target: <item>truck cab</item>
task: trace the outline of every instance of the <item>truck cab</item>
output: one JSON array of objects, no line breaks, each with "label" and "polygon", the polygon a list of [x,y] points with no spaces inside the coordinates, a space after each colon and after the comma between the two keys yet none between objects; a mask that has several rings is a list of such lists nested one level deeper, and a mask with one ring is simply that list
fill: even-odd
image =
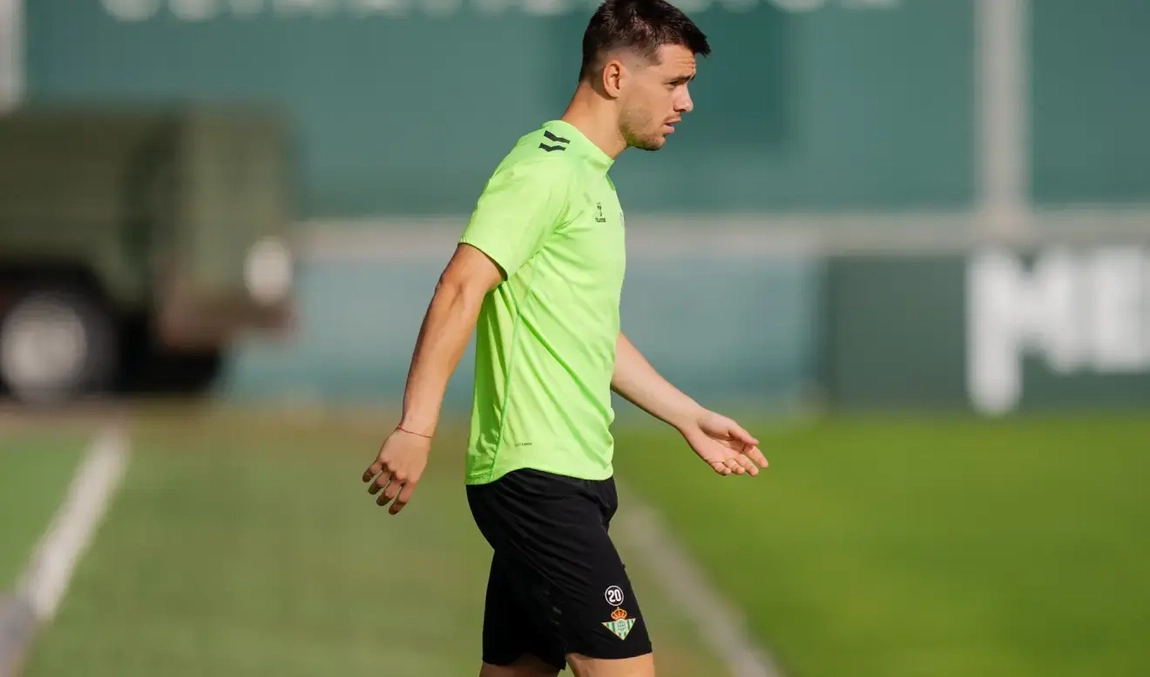
[{"label": "truck cab", "polygon": [[246,108],[189,106],[163,109],[25,107],[0,116],[0,385],[8,396],[27,403],[62,403],[101,393],[143,390],[192,392],[207,389],[218,376],[229,347],[247,333],[281,337],[289,330],[293,299],[293,186],[291,147],[285,123],[274,111]]}]

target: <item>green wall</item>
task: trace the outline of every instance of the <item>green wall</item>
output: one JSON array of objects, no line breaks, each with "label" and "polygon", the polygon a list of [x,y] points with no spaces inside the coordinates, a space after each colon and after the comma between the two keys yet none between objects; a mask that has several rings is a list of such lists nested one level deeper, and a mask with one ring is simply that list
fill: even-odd
[{"label": "green wall", "polygon": [[934,407],[965,408],[965,259],[959,255],[913,257],[889,256],[847,256],[830,258],[821,290],[819,378],[829,405],[836,409],[866,409]]},{"label": "green wall", "polygon": [[1150,117],[1150,3],[1145,0],[1035,0],[1030,3],[1033,12],[1032,39],[1033,200],[1044,205],[1071,202],[1103,203],[1144,202],[1150,198]]},{"label": "green wall", "polygon": [[[545,17],[517,7],[496,13],[483,10],[497,0],[418,2],[407,14],[359,13],[363,0],[38,0],[27,4],[27,90],[32,101],[174,101],[190,99],[275,101],[286,107],[296,126],[303,167],[302,203],[309,216],[467,213],[494,165],[519,136],[562,111],[576,78],[581,34],[592,5],[586,2],[525,2],[522,7],[558,7],[558,13]],[[697,107],[663,152],[625,154],[614,173],[629,213],[750,212],[800,208],[964,207],[972,201],[972,9],[968,1],[897,2],[892,9],[846,9],[836,2],[816,11],[793,15],[765,2],[717,4],[694,14],[716,50],[703,64],[694,91]],[[144,10],[134,22],[116,19],[105,7]],[[203,9],[207,18],[193,21],[177,19],[177,8]],[[322,11],[286,7],[328,7]]]}]

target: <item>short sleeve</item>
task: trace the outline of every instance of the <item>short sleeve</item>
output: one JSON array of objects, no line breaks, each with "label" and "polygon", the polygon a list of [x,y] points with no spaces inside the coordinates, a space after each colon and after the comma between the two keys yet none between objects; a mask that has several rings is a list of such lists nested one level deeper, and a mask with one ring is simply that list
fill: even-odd
[{"label": "short sleeve", "polygon": [[478,248],[497,263],[509,278],[541,248],[546,237],[556,229],[565,219],[568,207],[569,182],[564,163],[551,162],[518,162],[499,168],[487,183],[460,241]]}]

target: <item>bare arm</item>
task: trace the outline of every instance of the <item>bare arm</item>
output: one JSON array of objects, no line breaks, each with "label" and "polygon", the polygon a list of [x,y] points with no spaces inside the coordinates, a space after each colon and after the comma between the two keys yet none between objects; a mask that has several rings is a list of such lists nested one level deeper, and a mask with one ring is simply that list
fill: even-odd
[{"label": "bare arm", "polygon": [[758,448],[758,441],[735,421],[704,408],[664,379],[621,332],[616,344],[616,360],[611,389],[649,414],[677,429],[696,453],[717,472],[724,475],[748,473],[753,476],[769,464]]},{"label": "bare arm", "polygon": [[622,397],[654,417],[680,430],[696,421],[707,411],[660,375],[623,333],[619,333],[616,347],[616,359],[611,388]]},{"label": "bare arm", "polygon": [[484,296],[502,281],[502,272],[484,253],[463,243],[458,248],[440,278],[419,332],[407,380],[400,426],[409,431],[428,436],[433,435],[439,419],[442,402],[448,383],[473,333]]},{"label": "bare arm", "polygon": [[482,252],[470,245],[460,244],[440,278],[419,332],[408,376],[400,425],[385,440],[376,458],[363,473],[362,481],[369,484],[368,493],[379,494],[376,503],[382,507],[391,502],[389,513],[398,514],[409,501],[426,465],[447,385],[464,351],[474,329],[484,296],[503,279],[501,269]]}]

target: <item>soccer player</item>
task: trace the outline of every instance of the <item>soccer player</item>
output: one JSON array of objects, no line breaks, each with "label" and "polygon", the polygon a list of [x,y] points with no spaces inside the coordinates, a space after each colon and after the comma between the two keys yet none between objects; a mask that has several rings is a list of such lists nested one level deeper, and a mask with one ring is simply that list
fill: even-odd
[{"label": "soccer player", "polygon": [[428,461],[446,386],[474,330],[476,334],[475,378],[465,481],[472,517],[493,550],[483,625],[481,677],[554,676],[569,665],[578,677],[649,677],[655,674],[652,646],[639,604],[607,529],[618,506],[613,476],[612,391],[676,429],[690,446],[716,473],[757,475],[767,464],[756,439],[734,421],[703,407],[665,381],[620,331],[619,306],[625,266],[623,213],[608,171],[624,148],[658,150],[693,104],[687,86],[696,74],[696,56],[711,52],[706,37],[683,13],[663,0],[608,0],[595,11],[584,34],[582,69],[574,95],[564,115],[523,136],[495,169],[437,286],[419,333],[406,386],[401,419],[363,475],[377,503],[397,515],[409,502]]}]

